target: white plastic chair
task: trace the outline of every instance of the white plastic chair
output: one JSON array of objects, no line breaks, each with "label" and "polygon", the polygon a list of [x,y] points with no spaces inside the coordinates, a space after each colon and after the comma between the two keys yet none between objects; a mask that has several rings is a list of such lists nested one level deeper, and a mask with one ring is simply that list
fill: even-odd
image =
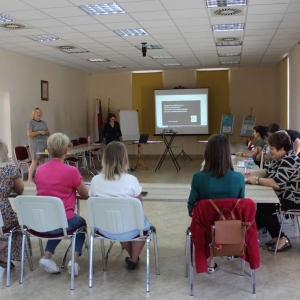
[{"label": "white plastic chair", "polygon": [[[74,268],[75,248],[76,236],[80,233],[86,233],[86,226],[81,226],[71,231],[66,231],[68,224],[64,207],[62,200],[56,197],[44,196],[27,196],[17,196],[15,200],[15,208],[17,213],[19,225],[20,225],[23,235],[22,240],[22,252],[20,276],[19,284],[23,284],[24,262],[24,255],[26,236],[34,236],[40,239],[68,239],[72,241],[71,264],[71,281],[70,286],[71,290],[74,290]],[[46,234],[46,232],[62,228],[63,233],[55,235]]]},{"label": "white plastic chair", "polygon": [[[13,234],[17,231],[21,229],[20,228],[19,226],[10,227],[10,228],[3,229],[4,225],[4,223],[1,211],[0,212],[0,237],[3,238],[8,238],[8,242],[7,261],[7,269],[6,286],[9,287],[11,282],[10,283],[11,264],[10,265],[11,259],[11,254],[12,238]],[[30,267],[32,268],[32,265],[30,255],[28,251],[27,251],[30,263]]]},{"label": "white plastic chair", "polygon": [[[136,238],[129,240],[132,241],[146,241],[146,292],[150,292],[150,265],[149,261],[150,257],[150,247],[151,233],[153,236],[155,257],[156,269],[156,274],[160,275],[157,241],[156,230],[153,225],[147,232],[143,232],[144,224],[144,215],[141,201],[135,198],[107,197],[108,198],[92,197],[87,200],[88,225],[91,229],[90,242],[89,281],[88,283],[89,287],[93,287],[93,250],[94,238],[100,239],[101,245],[103,267],[103,271],[106,272],[108,256],[113,245],[116,240],[112,240],[102,235],[98,230],[99,229],[114,234],[121,234],[133,230],[139,229],[140,233]],[[104,240],[110,240],[110,246],[105,254]],[[117,240],[121,242],[126,240]]]}]

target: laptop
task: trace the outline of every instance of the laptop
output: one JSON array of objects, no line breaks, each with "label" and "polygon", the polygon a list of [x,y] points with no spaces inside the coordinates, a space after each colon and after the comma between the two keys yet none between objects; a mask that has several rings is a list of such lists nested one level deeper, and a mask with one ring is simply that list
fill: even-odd
[{"label": "laptop", "polygon": [[141,134],[139,139],[139,143],[147,143],[149,136],[149,134]]}]

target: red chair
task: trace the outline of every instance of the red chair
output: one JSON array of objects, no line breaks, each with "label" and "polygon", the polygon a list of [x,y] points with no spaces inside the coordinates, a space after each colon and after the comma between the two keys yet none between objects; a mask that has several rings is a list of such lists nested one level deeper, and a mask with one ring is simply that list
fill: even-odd
[{"label": "red chair", "polygon": [[79,143],[82,144],[87,144],[88,142],[87,138],[83,137],[80,137],[79,139]]},{"label": "red chair", "polygon": [[31,164],[31,161],[29,157],[28,151],[26,146],[18,146],[14,148],[15,157],[17,162],[17,164],[21,172],[22,180],[24,179],[24,173],[28,173],[29,172],[29,168]]}]

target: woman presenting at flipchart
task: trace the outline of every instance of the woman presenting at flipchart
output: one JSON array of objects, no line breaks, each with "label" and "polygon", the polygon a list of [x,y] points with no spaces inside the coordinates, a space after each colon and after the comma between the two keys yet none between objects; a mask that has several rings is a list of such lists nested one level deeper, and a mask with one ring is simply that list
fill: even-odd
[{"label": "woman presenting at flipchart", "polygon": [[106,140],[106,145],[113,141],[118,141],[123,142],[122,135],[120,127],[120,125],[116,120],[116,115],[112,113],[110,113],[109,115],[108,113],[107,121],[104,125],[103,132],[103,136]]}]

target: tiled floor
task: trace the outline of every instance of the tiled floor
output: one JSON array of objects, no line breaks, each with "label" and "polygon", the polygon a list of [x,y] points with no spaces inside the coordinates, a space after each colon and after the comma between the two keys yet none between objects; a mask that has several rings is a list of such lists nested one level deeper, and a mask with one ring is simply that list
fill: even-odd
[{"label": "tiled floor", "polygon": [[[244,277],[239,276],[240,260],[228,261],[221,258],[216,259],[219,267],[215,274],[195,274],[194,287],[194,297],[189,297],[188,279],[184,278],[185,262],[185,233],[190,220],[187,214],[186,204],[181,202],[150,202],[145,197],[144,206],[145,212],[149,219],[157,227],[161,274],[156,276],[153,251],[150,256],[151,272],[151,291],[148,295],[145,291],[145,250],[142,254],[138,270],[130,271],[126,269],[124,260],[126,254],[117,243],[113,248],[108,263],[108,270],[106,274],[102,273],[99,241],[95,245],[95,261],[94,288],[88,288],[88,259],[86,250],[80,259],[80,273],[76,280],[75,291],[70,291],[69,286],[69,276],[66,270],[54,275],[46,273],[37,265],[40,257],[37,241],[33,239],[33,255],[34,269],[32,273],[26,263],[24,282],[21,286],[18,282],[18,269],[12,270],[11,287],[5,287],[6,272],[2,269],[0,273],[0,299],[105,299],[184,299],[226,299],[230,300],[243,299],[300,299],[299,277],[300,273],[300,250],[297,226],[293,226],[289,220],[285,228],[286,233],[290,236],[293,248],[285,253],[279,253],[276,257],[267,251],[266,247],[261,247],[261,266],[256,272],[256,295],[251,295],[249,268],[246,263],[246,273]],[[200,168],[201,159],[185,160],[178,158],[181,169],[178,173],[171,161],[166,159],[159,172],[154,172],[158,159],[144,159],[150,170],[140,168],[132,173],[139,178],[140,183],[153,182],[165,183],[168,189],[167,183],[190,183],[193,173]],[[61,259],[67,244],[66,242],[62,242],[54,256],[54,260],[58,263]],[[86,217],[85,202],[81,201],[81,214]],[[265,241],[267,237],[263,235],[260,240]],[[86,175],[85,180],[90,179]]]}]

